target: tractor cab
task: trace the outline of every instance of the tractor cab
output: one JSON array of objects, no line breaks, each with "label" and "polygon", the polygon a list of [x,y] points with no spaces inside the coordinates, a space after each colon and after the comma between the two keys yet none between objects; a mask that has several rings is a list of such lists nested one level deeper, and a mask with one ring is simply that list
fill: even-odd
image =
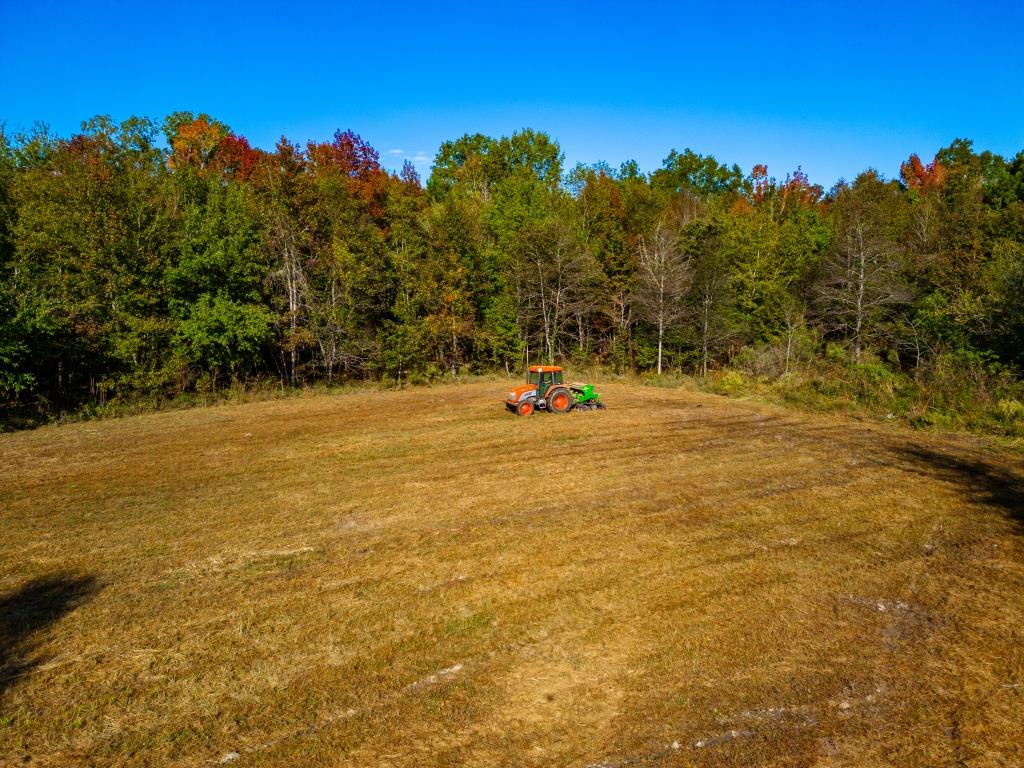
[{"label": "tractor cab", "polygon": [[563,372],[561,368],[556,366],[531,366],[527,375],[527,383],[542,396],[545,395],[550,387],[557,384],[562,386],[563,382]]}]

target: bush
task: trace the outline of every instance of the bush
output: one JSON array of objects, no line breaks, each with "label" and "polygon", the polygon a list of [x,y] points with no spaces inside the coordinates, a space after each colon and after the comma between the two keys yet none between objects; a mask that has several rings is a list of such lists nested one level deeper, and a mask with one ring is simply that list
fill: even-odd
[{"label": "bush", "polygon": [[852,386],[854,397],[859,400],[874,405],[886,403],[894,398],[900,385],[900,376],[880,362],[865,362],[851,366],[847,376]]},{"label": "bush", "polygon": [[1002,420],[1008,423],[1011,423],[1024,420],[1024,404],[1017,400],[1012,398],[1008,399],[1000,399],[997,404],[997,409]]},{"label": "bush", "polygon": [[942,429],[952,429],[955,425],[953,417],[946,413],[934,410],[927,410],[917,416],[912,418],[910,422],[914,427],[924,428],[928,427]]},{"label": "bush", "polygon": [[753,346],[745,346],[735,355],[732,364],[749,375],[771,379],[778,379],[787,374],[808,367],[814,362],[816,353],[820,345],[818,337],[808,329],[800,329],[791,336],[778,338],[770,343],[763,342]]},{"label": "bush", "polygon": [[845,363],[849,358],[846,348],[842,344],[835,342],[830,342],[826,345],[825,354],[825,359],[830,362],[839,363]]},{"label": "bush", "polygon": [[713,378],[711,386],[712,391],[718,392],[724,394],[736,394],[746,388],[747,381],[740,371],[729,370]]},{"label": "bush", "polygon": [[738,369],[749,375],[774,379],[780,377],[785,371],[785,351],[777,346],[762,344],[755,347],[747,346],[742,348],[734,357],[732,362]]},{"label": "bush", "polygon": [[986,408],[994,404],[997,392],[1013,381],[1011,375],[987,354],[965,349],[936,356],[918,378],[923,389],[928,391],[936,408],[941,410],[969,412]]},{"label": "bush", "polygon": [[652,368],[657,364],[657,346],[645,339],[640,337],[635,340],[634,349],[634,362],[637,368],[642,369]]},{"label": "bush", "polygon": [[996,409],[997,419],[1004,425],[1006,433],[1013,436],[1024,436],[1024,403],[1014,398],[1002,398],[997,402]]}]

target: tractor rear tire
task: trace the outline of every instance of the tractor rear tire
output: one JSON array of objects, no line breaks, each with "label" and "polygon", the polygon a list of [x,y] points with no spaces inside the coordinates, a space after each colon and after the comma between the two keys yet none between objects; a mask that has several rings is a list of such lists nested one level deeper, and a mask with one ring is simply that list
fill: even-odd
[{"label": "tractor rear tire", "polygon": [[549,411],[553,413],[565,413],[571,410],[574,401],[572,396],[568,389],[564,388],[557,388],[549,393],[547,399],[547,406]]},{"label": "tractor rear tire", "polygon": [[517,415],[522,416],[529,416],[535,411],[534,406],[532,402],[528,400],[524,400],[518,404],[516,411]]}]

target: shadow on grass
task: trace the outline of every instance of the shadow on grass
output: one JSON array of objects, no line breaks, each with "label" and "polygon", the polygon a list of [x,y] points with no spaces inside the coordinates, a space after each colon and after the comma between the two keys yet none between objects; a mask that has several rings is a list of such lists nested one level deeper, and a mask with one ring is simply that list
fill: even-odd
[{"label": "shadow on grass", "polygon": [[910,471],[921,473],[961,486],[973,501],[999,508],[1024,530],[1024,478],[1008,469],[997,465],[976,456],[956,456],[915,445],[892,448],[895,457]]},{"label": "shadow on grass", "polygon": [[57,574],[34,580],[5,595],[0,595],[0,698],[7,688],[45,661],[44,657],[34,653],[38,644],[40,633],[93,596],[100,589],[95,577]]}]

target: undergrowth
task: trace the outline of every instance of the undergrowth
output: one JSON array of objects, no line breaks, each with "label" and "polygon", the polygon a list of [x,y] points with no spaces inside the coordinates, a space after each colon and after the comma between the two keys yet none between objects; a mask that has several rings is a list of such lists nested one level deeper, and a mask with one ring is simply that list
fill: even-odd
[{"label": "undergrowth", "polygon": [[830,349],[830,354],[781,372],[759,366],[756,356],[738,356],[734,367],[713,370],[706,378],[674,375],[646,379],[647,383],[658,386],[687,386],[725,396],[758,399],[811,411],[835,412],[857,417],[905,424],[913,428],[943,431],[966,431],[994,436],[1013,446],[1024,447],[1024,384],[1004,370],[977,356],[961,354],[946,356],[925,367],[905,371],[872,355],[865,355],[858,361]]}]

